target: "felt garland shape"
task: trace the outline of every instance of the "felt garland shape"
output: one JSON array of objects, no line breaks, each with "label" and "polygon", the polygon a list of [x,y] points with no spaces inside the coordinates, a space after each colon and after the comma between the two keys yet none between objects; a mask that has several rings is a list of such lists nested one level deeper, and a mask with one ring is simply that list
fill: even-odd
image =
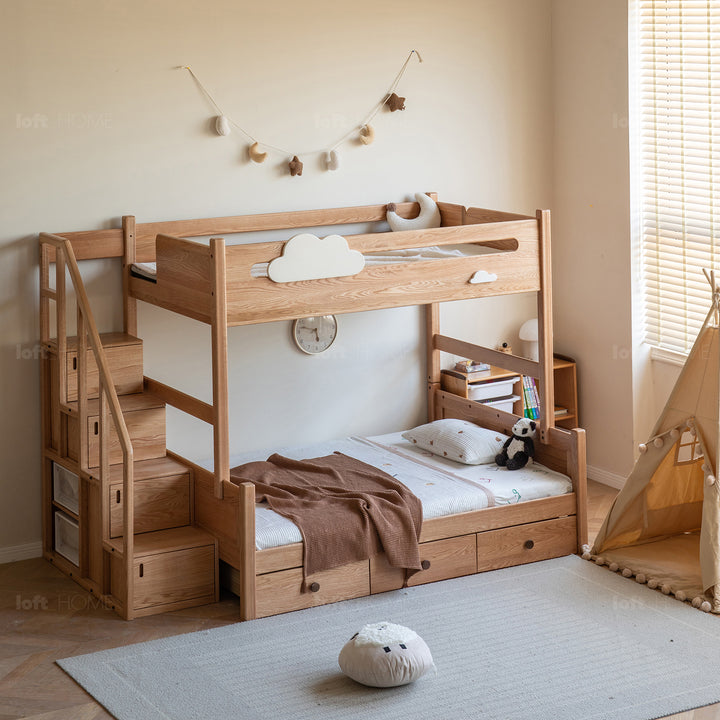
[{"label": "felt garland shape", "polygon": [[260,143],[256,142],[248,147],[248,153],[251,160],[256,163],[262,163],[266,160],[267,156],[267,152],[261,152],[259,149],[259,144]]},{"label": "felt garland shape", "polygon": [[336,150],[333,150],[326,153],[326,158],[325,158],[327,170],[334,171],[338,169],[339,165],[339,156]]},{"label": "felt garland shape", "polygon": [[400,111],[405,110],[405,102],[406,98],[398,96],[397,94],[393,92],[386,101],[386,103],[391,112]]},{"label": "felt garland shape", "polygon": [[291,176],[302,176],[303,164],[298,158],[296,154],[288,164]]},{"label": "felt garland shape", "polygon": [[223,115],[217,115],[215,122],[215,128],[218,135],[222,136],[226,136],[230,134],[231,130],[229,122],[227,118]]},{"label": "felt garland shape", "polygon": [[[299,162],[299,156],[306,156],[324,153],[326,157],[351,138],[358,138],[363,145],[368,145],[372,143],[374,138],[374,130],[370,123],[382,108],[387,105],[392,112],[405,109],[404,104],[405,98],[398,96],[395,91],[407,68],[413,56],[417,56],[418,62],[422,63],[423,59],[418,51],[413,49],[408,55],[388,90],[360,124],[356,125],[331,146],[304,152],[295,152],[260,141],[227,115],[223,111],[208,90],[201,82],[190,66],[184,65],[177,68],[187,70],[217,112],[215,123],[215,129],[218,135],[224,136],[229,135],[233,127],[242,133],[251,143],[248,153],[252,161],[256,163],[262,163],[267,156],[267,152],[261,153],[258,145],[262,145],[268,151],[274,151],[286,157],[293,156],[293,162]],[[331,163],[326,161],[326,170],[336,170],[338,166],[336,162]],[[298,173],[291,170],[291,175],[301,175],[302,162]]]},{"label": "felt garland shape", "polygon": [[373,142],[375,137],[375,133],[374,129],[370,124],[366,124],[361,127],[359,132],[359,136],[360,142],[364,145],[369,145]]}]

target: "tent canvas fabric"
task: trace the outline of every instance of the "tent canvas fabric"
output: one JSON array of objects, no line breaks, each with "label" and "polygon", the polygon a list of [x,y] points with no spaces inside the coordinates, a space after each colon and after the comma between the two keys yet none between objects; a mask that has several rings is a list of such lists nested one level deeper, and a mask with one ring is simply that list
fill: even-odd
[{"label": "tent canvas fabric", "polygon": [[607,515],[588,557],[613,570],[622,570],[624,575],[649,584],[705,610],[720,613],[720,491],[717,466],[720,425],[720,332],[717,325],[720,290],[714,287],[712,307],[650,437],[640,448],[641,454]]}]

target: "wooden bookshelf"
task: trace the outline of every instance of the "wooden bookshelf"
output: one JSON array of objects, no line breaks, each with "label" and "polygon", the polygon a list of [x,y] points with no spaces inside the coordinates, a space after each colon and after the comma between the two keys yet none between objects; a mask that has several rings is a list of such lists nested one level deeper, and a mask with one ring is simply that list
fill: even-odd
[{"label": "wooden bookshelf", "polygon": [[[578,407],[577,382],[577,370],[575,361],[565,356],[555,355],[553,365],[555,405],[556,410],[555,425],[569,429],[580,426]],[[557,414],[558,407],[567,410],[562,414]]]},{"label": "wooden bookshelf", "polygon": [[[488,373],[466,373],[455,370],[442,370],[442,389],[465,398],[485,402],[489,399],[508,395],[521,396],[513,403],[512,412],[517,415],[524,415],[522,375],[492,365]],[[556,355],[553,362],[555,405],[556,410],[563,409],[562,415],[556,412],[555,422],[557,426],[569,429],[579,426],[576,363],[570,358],[564,356]],[[508,383],[517,378],[514,384]]]}]

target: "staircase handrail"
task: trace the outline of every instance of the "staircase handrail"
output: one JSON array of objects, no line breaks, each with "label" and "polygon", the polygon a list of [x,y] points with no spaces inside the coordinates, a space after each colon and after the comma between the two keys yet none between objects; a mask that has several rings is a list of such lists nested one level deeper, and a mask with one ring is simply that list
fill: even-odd
[{"label": "staircase handrail", "polygon": [[[106,354],[104,350],[75,255],[70,241],[64,237],[48,233],[40,233],[40,242],[51,245],[63,255],[75,292],[77,304],[84,320],[86,334],[98,368],[101,398],[104,392],[108,402],[110,415],[121,446],[123,458],[123,496],[124,500],[123,517],[123,561],[125,569],[125,614],[128,619],[132,618],[134,589],[133,561],[134,547],[134,518],[133,447],[117,393],[112,378]],[[101,444],[105,442],[106,435],[102,433]],[[81,385],[78,381],[78,392]]]}]

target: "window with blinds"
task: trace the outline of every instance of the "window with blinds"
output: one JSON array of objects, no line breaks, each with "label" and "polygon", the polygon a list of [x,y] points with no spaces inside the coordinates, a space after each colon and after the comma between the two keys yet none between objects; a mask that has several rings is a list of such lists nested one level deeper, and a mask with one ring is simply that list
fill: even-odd
[{"label": "window with blinds", "polygon": [[645,341],[656,347],[687,354],[709,309],[711,291],[702,269],[720,269],[720,0],[631,0],[635,37],[633,82],[636,94],[637,183],[636,196],[640,205],[640,249],[645,312]]}]

